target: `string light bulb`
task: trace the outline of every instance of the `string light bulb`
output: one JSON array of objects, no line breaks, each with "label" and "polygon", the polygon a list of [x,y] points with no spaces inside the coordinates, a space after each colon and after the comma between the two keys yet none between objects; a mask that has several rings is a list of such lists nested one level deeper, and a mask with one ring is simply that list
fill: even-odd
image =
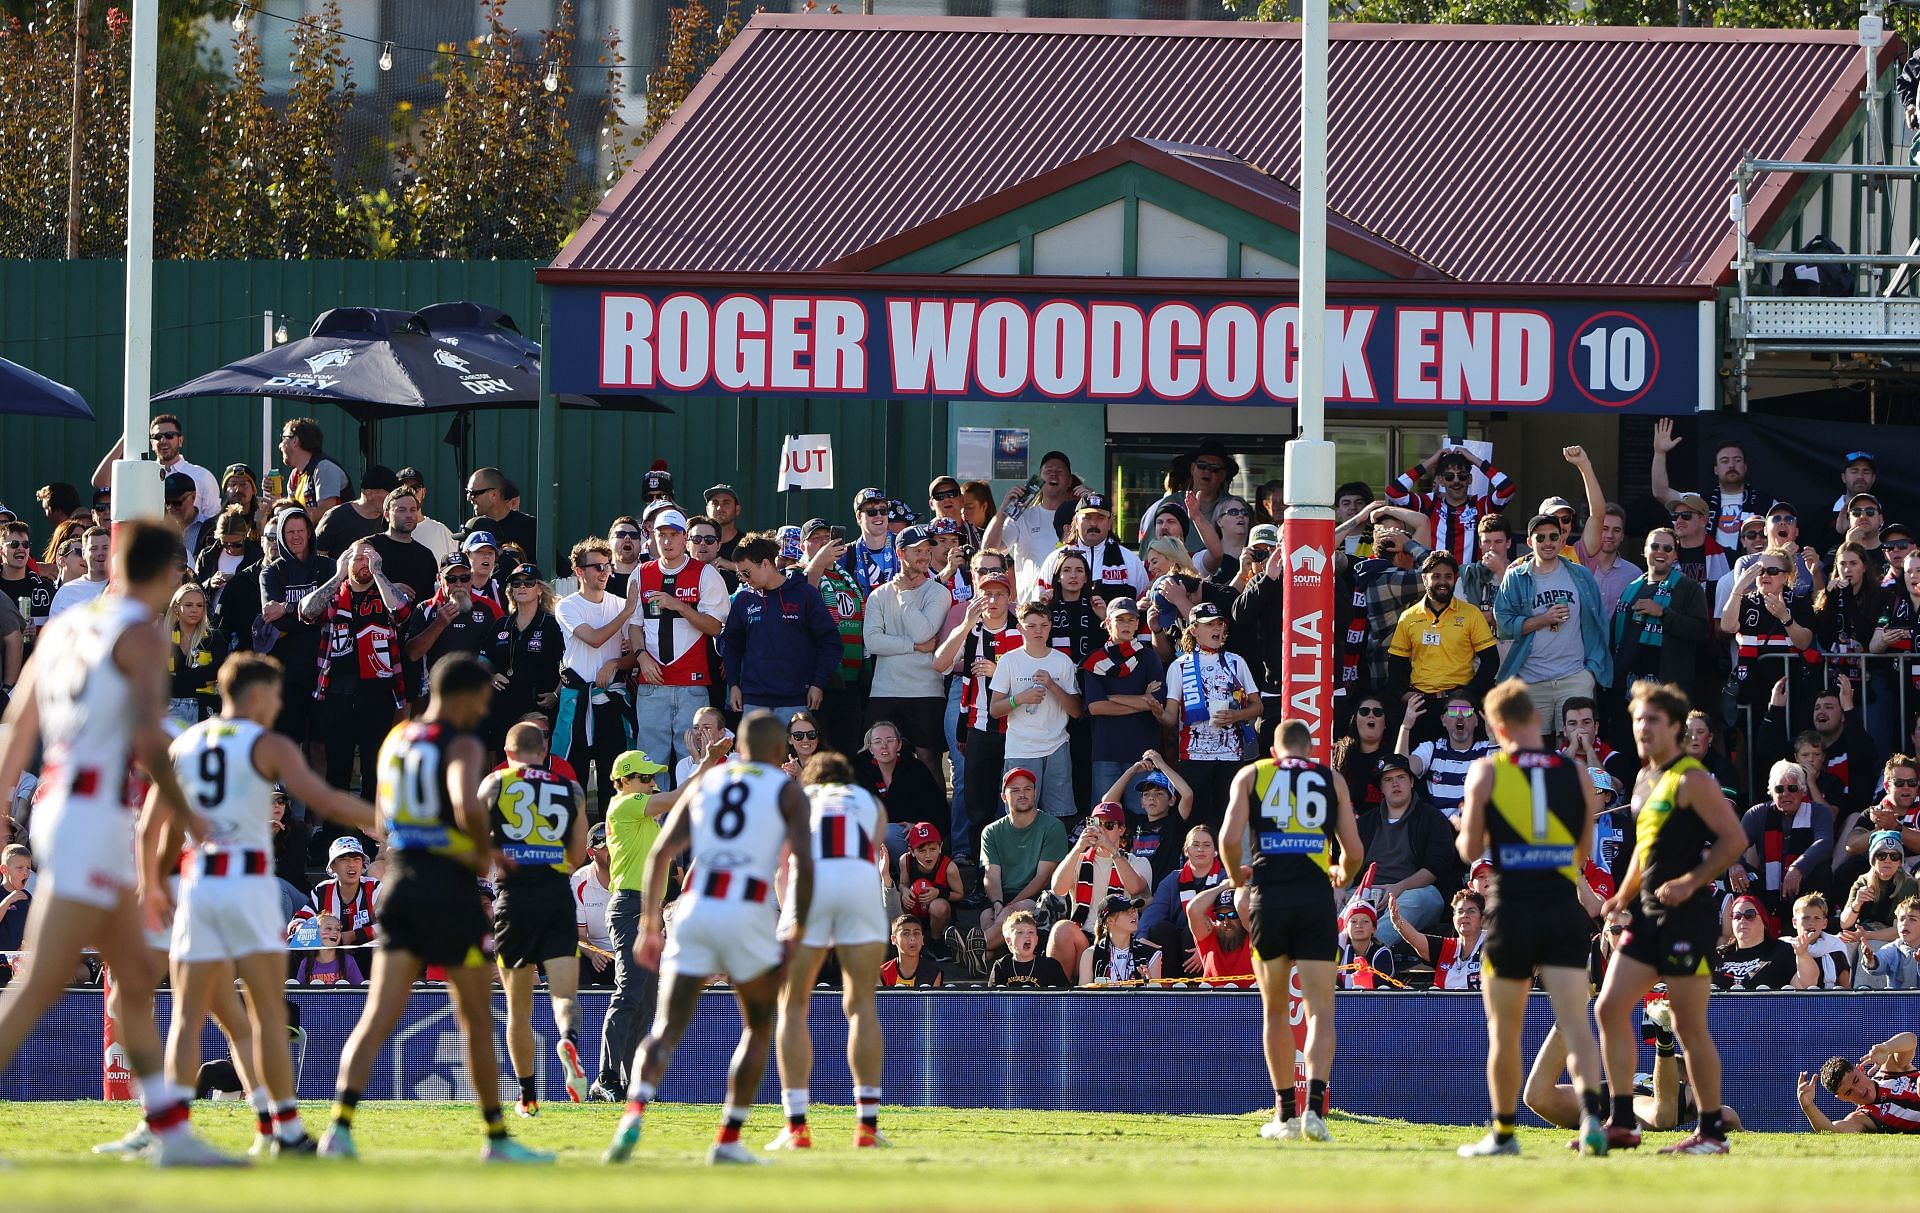
[{"label": "string light bulb", "polygon": [[383,44],[382,52],[378,60],[378,67],[382,72],[391,71],[393,64],[393,53],[394,45],[390,40]]},{"label": "string light bulb", "polygon": [[237,9],[231,23],[232,28],[235,33],[245,33],[247,29],[247,8],[243,5]]},{"label": "string light bulb", "polygon": [[289,339],[289,332],[288,327],[284,321],[279,323],[274,332],[274,340],[276,344],[285,344]]},{"label": "string light bulb", "polygon": [[543,86],[546,92],[552,93],[557,91],[560,83],[557,64],[549,64],[548,68],[543,80]]}]

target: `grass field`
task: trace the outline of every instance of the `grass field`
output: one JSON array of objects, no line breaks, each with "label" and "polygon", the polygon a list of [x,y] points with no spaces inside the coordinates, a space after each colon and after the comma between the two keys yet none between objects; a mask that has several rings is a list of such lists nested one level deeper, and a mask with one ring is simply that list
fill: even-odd
[{"label": "grass field", "polygon": [[[90,1144],[119,1136],[134,1123],[131,1106],[90,1103],[0,1104],[0,1156],[14,1166],[3,1182],[5,1209],[184,1209],[213,1213],[347,1206],[367,1210],[456,1209],[505,1213],[635,1209],[861,1213],[866,1210],[1015,1210],[1051,1213],[1260,1209],[1420,1210],[1744,1213],[1855,1208],[1914,1174],[1910,1139],[1737,1133],[1731,1158],[1662,1158],[1650,1149],[1678,1135],[1651,1135],[1642,1150],[1601,1160],[1579,1159],[1564,1149],[1565,1132],[1522,1131],[1523,1158],[1465,1162],[1451,1152],[1477,1130],[1333,1117],[1334,1143],[1281,1145],[1256,1138],[1260,1116],[1155,1116],[888,1108],[881,1122],[896,1148],[856,1154],[852,1149],[849,1108],[814,1109],[816,1149],[764,1168],[713,1170],[702,1163],[718,1109],[662,1105],[651,1114],[640,1150],[626,1168],[604,1168],[598,1161],[618,1114],[610,1105],[546,1105],[539,1120],[513,1122],[514,1133],[561,1156],[558,1168],[478,1167],[479,1121],[471,1105],[367,1103],[355,1122],[362,1160],[356,1164],[311,1160],[265,1163],[246,1172],[167,1172],[89,1155]],[[250,1141],[251,1116],[242,1105],[198,1105],[195,1120],[204,1137],[238,1152]],[[760,1108],[747,1127],[756,1146],[778,1129],[778,1108]],[[306,1108],[311,1123],[326,1111]]]}]

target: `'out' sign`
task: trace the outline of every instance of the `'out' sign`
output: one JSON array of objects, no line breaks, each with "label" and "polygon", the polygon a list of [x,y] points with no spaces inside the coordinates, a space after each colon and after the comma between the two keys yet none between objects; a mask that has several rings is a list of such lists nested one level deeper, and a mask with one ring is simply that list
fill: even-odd
[{"label": "'out' sign", "polygon": [[794,489],[830,489],[834,487],[831,436],[822,434],[788,435],[784,442],[775,491]]}]

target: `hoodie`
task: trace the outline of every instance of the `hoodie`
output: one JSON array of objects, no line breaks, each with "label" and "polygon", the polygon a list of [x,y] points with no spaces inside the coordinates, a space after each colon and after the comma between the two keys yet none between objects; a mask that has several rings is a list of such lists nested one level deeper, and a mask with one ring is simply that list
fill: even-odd
[{"label": "hoodie", "polygon": [[[278,536],[278,525],[271,553],[257,568],[258,600],[252,612],[257,619],[263,603],[282,602],[290,608],[279,620],[255,628],[256,637],[262,639],[276,633],[278,638],[269,646],[293,680],[300,673],[316,672],[320,627],[300,621],[298,609],[299,600],[330,579],[336,564],[314,554],[310,541],[308,558],[296,558]],[[287,507],[276,514],[276,523],[282,526],[289,517],[297,515],[308,521],[311,535],[311,518],[302,510]]]}]

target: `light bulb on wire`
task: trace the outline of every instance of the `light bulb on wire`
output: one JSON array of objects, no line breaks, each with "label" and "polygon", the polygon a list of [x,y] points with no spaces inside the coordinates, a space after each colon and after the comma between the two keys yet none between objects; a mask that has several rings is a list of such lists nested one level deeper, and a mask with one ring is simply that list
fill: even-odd
[{"label": "light bulb on wire", "polygon": [[237,33],[244,33],[247,29],[247,8],[243,5],[237,9],[231,23],[233,31]]},{"label": "light bulb on wire", "polygon": [[544,77],[543,84],[545,91],[552,93],[558,90],[560,81],[557,64],[550,64]]},{"label": "light bulb on wire", "polygon": [[289,331],[286,323],[283,321],[279,323],[274,332],[274,340],[276,344],[285,344],[289,339]]},{"label": "light bulb on wire", "polygon": [[383,43],[383,48],[378,61],[378,67],[382,72],[390,71],[393,66],[393,54],[394,44],[390,41]]}]

